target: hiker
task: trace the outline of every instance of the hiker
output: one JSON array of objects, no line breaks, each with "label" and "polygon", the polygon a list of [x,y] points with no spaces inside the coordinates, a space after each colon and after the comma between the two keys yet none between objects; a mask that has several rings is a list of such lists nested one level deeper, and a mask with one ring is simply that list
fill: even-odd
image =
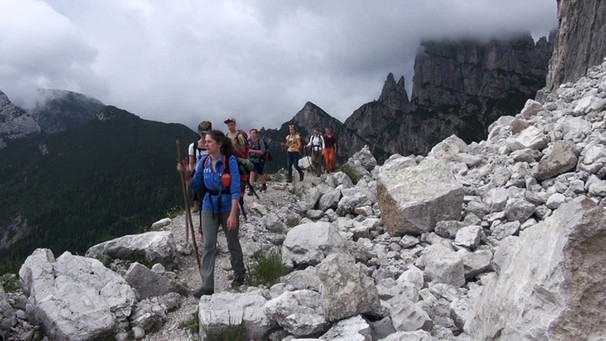
[{"label": "hiker", "polygon": [[248,158],[248,137],[244,131],[236,129],[236,120],[230,117],[223,122],[227,125],[228,130],[227,137],[230,138],[234,149],[234,156],[241,158]]},{"label": "hiker", "polygon": [[[204,188],[206,192],[202,199],[202,229],[205,237],[203,246],[201,272],[202,285],[192,293],[195,297],[214,294],[214,273],[217,250],[217,238],[219,226],[223,228],[227,241],[234,277],[232,283],[234,287],[240,286],[244,283],[245,269],[242,250],[239,240],[239,217],[240,179],[237,160],[233,155],[234,149],[229,138],[222,132],[217,130],[211,130],[206,133],[205,140],[208,153],[208,162],[200,162],[193,177],[186,180],[194,191]],[[229,165],[229,174],[224,174],[224,163],[227,158]],[[184,171],[182,166],[178,163],[177,168],[180,172]]]},{"label": "hiker", "polygon": [[250,187],[248,195],[253,195],[252,188],[254,185],[256,175],[259,175],[259,181],[261,184],[261,191],[266,191],[267,189],[265,176],[264,172],[265,166],[265,161],[264,156],[267,150],[267,146],[264,140],[259,137],[258,130],[254,128],[250,130],[249,145],[249,158],[254,166],[249,178]]},{"label": "hiker", "polygon": [[[204,137],[207,131],[212,130],[212,123],[209,121],[202,121],[198,126],[198,131],[199,137],[197,141],[191,143],[188,148],[188,162],[189,172],[193,174],[195,171],[197,164],[202,157],[207,154]],[[201,205],[201,203],[198,197],[198,193],[194,191],[193,194],[193,213],[198,213]]]},{"label": "hiker", "polygon": [[337,142],[336,136],[332,132],[331,128],[327,127],[325,128],[324,141],[325,145],[324,152],[324,156],[325,162],[326,172],[334,172],[336,169]]},{"label": "hiker", "polygon": [[325,143],[319,128],[314,128],[312,136],[310,138],[309,142],[305,147],[311,149],[311,162],[313,171],[316,176],[320,176],[322,173],[322,167],[323,151],[325,147]]},{"label": "hiker", "polygon": [[303,182],[304,175],[302,170],[299,165],[300,152],[301,148],[301,140],[300,136],[296,131],[295,125],[289,125],[289,135],[286,136],[286,141],[283,145],[283,147],[287,148],[287,169],[288,171],[287,182],[292,182],[293,178],[292,173],[292,166],[296,169],[300,175],[299,180]]}]

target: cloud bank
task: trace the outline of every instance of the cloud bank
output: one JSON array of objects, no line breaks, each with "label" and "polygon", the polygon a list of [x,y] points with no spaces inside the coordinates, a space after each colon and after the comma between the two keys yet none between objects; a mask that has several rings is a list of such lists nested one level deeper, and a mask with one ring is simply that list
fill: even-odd
[{"label": "cloud bank", "polygon": [[142,0],[18,0],[0,0],[0,40],[3,52],[0,56],[0,88],[14,103],[27,107],[37,88],[54,88],[79,92],[151,120],[182,123],[194,129],[199,121],[210,118],[220,130],[224,128],[222,121],[229,116],[237,117],[240,128],[274,128],[293,117],[309,100],[342,122],[363,104],[377,99],[389,71],[397,78],[404,76],[408,85],[412,79],[415,52],[421,40],[466,37],[488,38],[505,36],[528,30],[537,39],[557,27],[556,0],[395,0],[373,1],[360,0],[310,1],[252,0],[210,1],[186,0],[164,1]]}]

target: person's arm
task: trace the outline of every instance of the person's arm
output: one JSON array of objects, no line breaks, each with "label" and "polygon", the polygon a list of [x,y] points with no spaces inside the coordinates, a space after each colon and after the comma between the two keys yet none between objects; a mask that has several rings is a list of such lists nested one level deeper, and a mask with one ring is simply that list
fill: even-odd
[{"label": "person's arm", "polygon": [[228,231],[238,227],[238,208],[240,196],[241,186],[241,182],[237,161],[235,157],[231,156],[226,162],[229,162],[230,173],[231,179],[230,191],[231,195],[231,204],[232,202],[230,213],[227,222]]},{"label": "person's arm", "polygon": [[320,135],[321,146],[320,149],[321,151],[324,150],[325,146],[325,142],[323,137],[324,136]]},{"label": "person's arm", "polygon": [[195,154],[196,150],[195,145],[194,147],[195,142],[193,143],[191,143],[188,148],[188,157],[189,165],[188,169],[191,173],[193,171],[195,166],[196,156]]}]

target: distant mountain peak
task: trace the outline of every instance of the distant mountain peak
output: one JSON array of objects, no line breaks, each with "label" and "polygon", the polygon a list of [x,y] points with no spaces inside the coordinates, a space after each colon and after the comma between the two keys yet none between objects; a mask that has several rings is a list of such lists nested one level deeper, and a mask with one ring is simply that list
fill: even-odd
[{"label": "distant mountain peak", "polygon": [[4,92],[0,91],[0,150],[6,146],[6,140],[20,138],[35,133],[37,133],[41,130],[35,119],[27,112],[13,104]]},{"label": "distant mountain peak", "polygon": [[70,91],[53,89],[39,89],[37,103],[36,107],[32,110],[32,114],[44,132],[53,133],[66,130],[72,127],[78,126],[87,122],[95,118],[98,113],[105,105],[97,99],[78,93]]},{"label": "distant mountain peak", "polygon": [[409,102],[408,96],[405,87],[405,81],[402,75],[396,84],[394,76],[391,72],[388,75],[383,87],[382,92],[379,98],[379,102],[381,102],[388,107],[395,109],[400,109]]}]

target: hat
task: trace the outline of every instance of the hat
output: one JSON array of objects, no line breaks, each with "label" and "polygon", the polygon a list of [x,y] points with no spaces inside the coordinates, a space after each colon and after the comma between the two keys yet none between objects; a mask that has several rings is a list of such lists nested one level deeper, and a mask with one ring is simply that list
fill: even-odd
[{"label": "hat", "polygon": [[226,124],[230,123],[231,122],[236,123],[236,120],[234,118],[230,117],[231,118],[227,118],[224,122]]},{"label": "hat", "polygon": [[198,133],[201,134],[205,133],[211,130],[212,130],[212,123],[209,121],[202,121],[198,126]]}]

